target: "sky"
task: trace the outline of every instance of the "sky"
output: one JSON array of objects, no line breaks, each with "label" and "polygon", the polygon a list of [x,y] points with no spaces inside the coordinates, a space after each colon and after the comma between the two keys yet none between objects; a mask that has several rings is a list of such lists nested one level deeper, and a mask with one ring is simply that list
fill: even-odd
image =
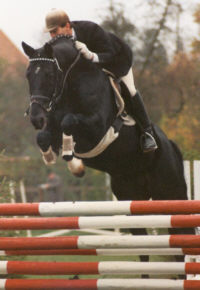
[{"label": "sky", "polygon": [[[46,13],[53,8],[60,8],[65,10],[69,15],[72,20],[90,20],[100,24],[101,19],[100,15],[102,16],[109,2],[108,0],[1,0],[0,17],[0,28],[15,44],[21,50],[21,42],[24,41],[36,48],[41,45],[41,33],[45,25],[44,20]],[[138,5],[141,0],[117,0],[118,3],[123,3],[126,13],[129,18],[136,26],[141,25],[149,19],[143,18],[144,8]],[[197,26],[193,25],[192,10],[195,5],[200,4],[200,0],[180,0],[182,4],[185,3],[185,7],[188,12],[184,13],[182,27],[185,35],[189,38],[198,34]],[[150,0],[144,0],[145,2]]]},{"label": "sky", "polygon": [[77,20],[86,19],[94,21],[96,20],[98,14],[98,10],[102,9],[107,1],[101,0],[35,0],[1,0],[0,17],[0,27],[19,48],[22,40],[29,43],[33,46],[38,43],[39,36],[41,32],[45,25],[44,19],[47,12],[48,12],[53,8],[60,8],[65,10],[69,15],[72,20]]}]

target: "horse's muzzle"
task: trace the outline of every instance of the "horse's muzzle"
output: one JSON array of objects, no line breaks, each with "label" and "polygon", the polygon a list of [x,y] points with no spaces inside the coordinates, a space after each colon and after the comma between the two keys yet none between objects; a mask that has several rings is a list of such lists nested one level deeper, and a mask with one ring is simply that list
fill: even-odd
[{"label": "horse's muzzle", "polygon": [[31,115],[30,120],[35,129],[43,129],[45,126],[46,122],[46,118],[44,116],[32,117]]},{"label": "horse's muzzle", "polygon": [[35,128],[36,129],[43,129],[46,124],[47,120],[46,112],[45,111],[42,104],[41,104],[37,101],[34,102],[33,101],[30,107],[30,120],[32,124]]}]

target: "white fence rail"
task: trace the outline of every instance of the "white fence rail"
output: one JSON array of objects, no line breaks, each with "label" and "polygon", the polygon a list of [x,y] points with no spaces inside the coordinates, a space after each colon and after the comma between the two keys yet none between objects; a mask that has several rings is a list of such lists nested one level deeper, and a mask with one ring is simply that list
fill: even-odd
[{"label": "white fence rail", "polygon": [[[200,160],[195,160],[192,162],[185,160],[184,163],[184,167],[185,177],[187,185],[187,189],[188,199],[191,199],[200,200]],[[192,193],[193,191],[193,195]]]}]

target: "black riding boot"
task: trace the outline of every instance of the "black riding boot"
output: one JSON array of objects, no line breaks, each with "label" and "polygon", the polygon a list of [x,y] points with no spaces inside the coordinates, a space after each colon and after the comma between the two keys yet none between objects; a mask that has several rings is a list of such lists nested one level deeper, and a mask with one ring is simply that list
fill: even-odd
[{"label": "black riding boot", "polygon": [[155,140],[153,136],[153,132],[150,119],[145,108],[143,101],[139,93],[137,92],[135,96],[131,97],[131,104],[132,106],[130,111],[132,116],[136,121],[140,128],[143,133],[142,133],[140,141],[142,150],[145,153],[153,151],[155,151],[158,147]]}]

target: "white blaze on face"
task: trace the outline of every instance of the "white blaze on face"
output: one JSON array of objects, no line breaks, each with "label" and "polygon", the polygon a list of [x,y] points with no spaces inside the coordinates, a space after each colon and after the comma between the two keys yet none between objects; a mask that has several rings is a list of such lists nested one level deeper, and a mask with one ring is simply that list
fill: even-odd
[{"label": "white blaze on face", "polygon": [[35,74],[38,74],[40,70],[40,66],[38,66],[35,71]]}]

